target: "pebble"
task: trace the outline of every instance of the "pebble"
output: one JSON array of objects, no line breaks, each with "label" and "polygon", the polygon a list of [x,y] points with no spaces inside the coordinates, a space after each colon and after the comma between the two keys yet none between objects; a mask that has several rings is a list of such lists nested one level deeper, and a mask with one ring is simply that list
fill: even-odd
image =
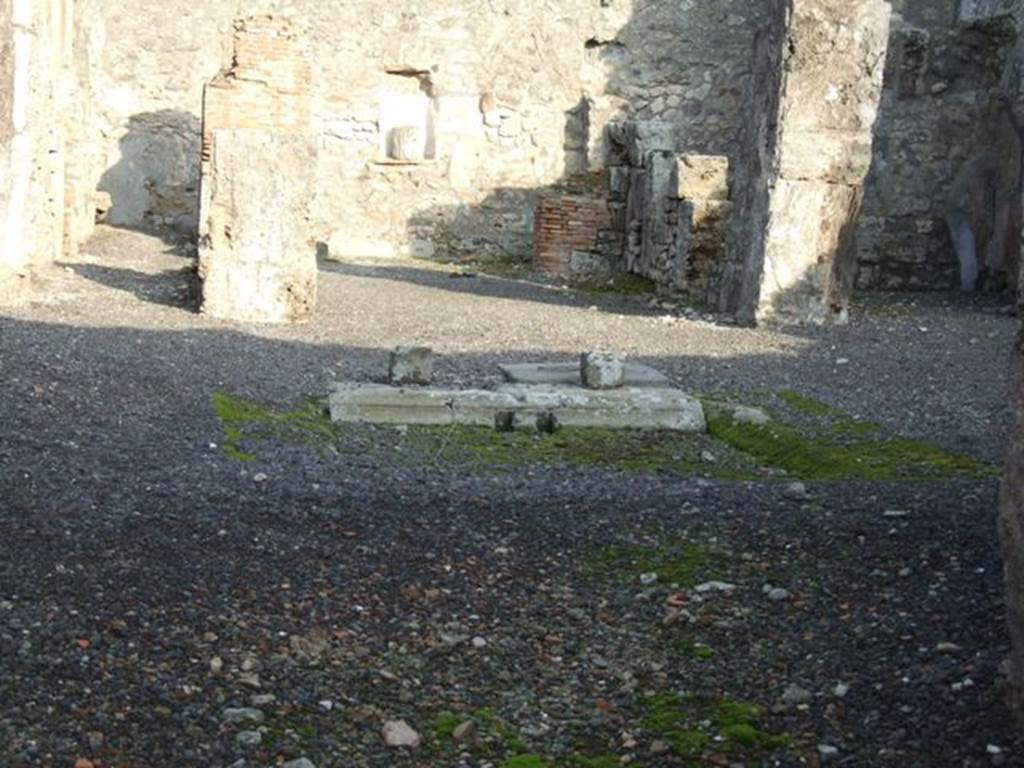
[{"label": "pebble", "polygon": [[781,602],[791,598],[791,593],[787,590],[783,588],[771,587],[770,585],[766,585],[765,594],[767,595],[768,599],[774,602]]},{"label": "pebble", "polygon": [[421,738],[419,734],[405,721],[400,720],[398,721],[387,721],[383,727],[382,732],[382,737],[385,743],[388,747],[395,748],[406,747],[415,749],[420,746]]},{"label": "pebble", "polygon": [[471,741],[476,737],[477,727],[475,721],[468,720],[463,722],[454,729],[452,733],[453,740],[458,743],[462,743]]},{"label": "pebble", "polygon": [[642,586],[651,586],[657,583],[659,578],[657,573],[650,572],[652,573],[644,573],[640,575],[640,582]]},{"label": "pebble", "polygon": [[701,594],[705,594],[713,592],[719,592],[727,594],[733,593],[736,589],[736,585],[730,583],[718,581],[712,581],[700,584],[695,587],[695,591]]},{"label": "pebble", "polygon": [[222,716],[223,721],[228,724],[255,723],[262,723],[264,719],[264,715],[262,711],[252,708],[228,708],[223,711]]},{"label": "pebble", "polygon": [[255,707],[261,707],[270,705],[276,700],[276,696],[273,694],[253,694],[250,699],[251,704]]},{"label": "pebble", "polygon": [[828,761],[837,758],[839,754],[839,749],[832,745],[822,744],[817,747],[819,755],[823,761]]},{"label": "pebble", "polygon": [[790,500],[797,501],[805,501],[809,499],[810,495],[805,484],[801,482],[795,482],[787,486],[783,493],[784,497]]},{"label": "pebble", "polygon": [[785,690],[781,698],[782,703],[791,707],[809,703],[813,700],[813,694],[799,686],[791,683]]},{"label": "pebble", "polygon": [[224,667],[224,663],[221,657],[215,656],[210,660],[209,665],[210,669],[213,674],[220,674]]},{"label": "pebble", "polygon": [[937,653],[948,654],[955,654],[963,651],[962,647],[954,643],[948,642],[939,642],[935,649]]},{"label": "pebble", "polygon": [[262,741],[262,734],[258,731],[245,730],[238,733],[236,737],[236,741],[241,748],[245,749],[254,749],[260,745]]},{"label": "pebble", "polygon": [[662,755],[668,753],[671,749],[671,745],[662,740],[655,740],[650,747],[650,753],[654,755]]},{"label": "pebble", "polygon": [[307,758],[302,757],[283,764],[280,768],[316,768],[315,764]]},{"label": "pebble", "polygon": [[850,687],[849,685],[843,682],[839,682],[833,689],[833,694],[838,698],[843,698],[849,693]]},{"label": "pebble", "polygon": [[472,639],[472,646],[477,649],[482,649],[487,646],[487,641],[484,637],[477,636]]}]

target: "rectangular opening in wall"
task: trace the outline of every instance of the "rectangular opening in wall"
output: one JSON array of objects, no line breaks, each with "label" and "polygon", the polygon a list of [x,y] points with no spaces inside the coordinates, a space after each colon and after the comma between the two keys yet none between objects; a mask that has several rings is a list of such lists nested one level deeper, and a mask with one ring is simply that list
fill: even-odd
[{"label": "rectangular opening in wall", "polygon": [[381,87],[379,124],[380,128],[380,156],[383,162],[404,163],[426,162],[435,158],[435,111],[433,87],[429,72],[421,70],[387,70]]}]

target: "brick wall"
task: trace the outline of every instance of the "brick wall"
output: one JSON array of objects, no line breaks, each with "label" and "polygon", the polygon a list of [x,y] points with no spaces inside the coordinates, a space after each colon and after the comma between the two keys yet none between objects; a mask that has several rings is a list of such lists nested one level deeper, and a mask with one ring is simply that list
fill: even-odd
[{"label": "brick wall", "polygon": [[592,255],[596,258],[621,259],[621,237],[612,231],[612,218],[606,193],[555,189],[543,192],[538,197],[535,220],[533,263],[536,269],[548,274],[565,277],[576,277],[579,270],[574,265],[574,254]]},{"label": "brick wall", "polygon": [[209,161],[213,131],[219,129],[254,129],[278,131],[285,133],[307,133],[311,125],[311,89],[312,71],[296,30],[290,22],[271,16],[259,16],[236,21],[235,26],[233,61],[230,68],[220,74],[206,86],[204,94],[202,154],[204,168]]}]

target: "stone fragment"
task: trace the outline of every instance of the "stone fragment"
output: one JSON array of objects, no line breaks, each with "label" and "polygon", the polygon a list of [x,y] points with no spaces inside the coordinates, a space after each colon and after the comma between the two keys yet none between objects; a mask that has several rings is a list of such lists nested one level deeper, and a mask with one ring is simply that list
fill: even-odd
[{"label": "stone fragment", "polygon": [[240,732],[236,735],[236,743],[244,749],[249,750],[254,749],[260,745],[262,741],[262,734],[258,731],[245,730]]},{"label": "stone fragment", "polygon": [[747,424],[762,426],[770,423],[771,419],[767,412],[759,408],[741,405],[734,408],[732,413],[733,419],[736,423]]},{"label": "stone fragment", "polygon": [[280,768],[316,768],[316,765],[312,761],[304,757],[303,757],[289,761],[283,764]]},{"label": "stone fragment", "polygon": [[393,748],[408,748],[415,749],[419,747],[421,742],[421,737],[409,724],[404,721],[387,721],[382,730],[382,738],[387,746]]},{"label": "stone fragment", "polygon": [[812,693],[795,684],[790,684],[785,690],[781,698],[781,702],[788,707],[795,707],[804,704],[810,703],[814,698]]},{"label": "stone fragment", "polygon": [[429,347],[417,346],[403,346],[397,348],[390,353],[388,374],[390,383],[397,386],[410,385],[428,385],[432,382],[433,374],[433,352]]},{"label": "stone fragment", "polygon": [[[498,368],[509,383],[577,386],[580,381],[580,365],[571,363],[541,363],[539,364],[501,364]],[[625,362],[623,385],[630,387],[647,387],[666,388],[671,386],[671,382],[667,376],[652,367],[632,362]]]},{"label": "stone fragment", "polygon": [[472,741],[476,738],[477,728],[476,722],[472,720],[468,720],[461,723],[453,730],[452,735],[453,740],[457,743],[464,743]]},{"label": "stone fragment", "polygon": [[607,352],[586,352],[581,355],[580,368],[581,379],[584,386],[589,389],[604,390],[620,388],[624,385],[625,367],[622,359],[613,353]]},{"label": "stone fragment", "polygon": [[234,724],[253,723],[258,724],[263,722],[264,718],[263,712],[257,709],[251,708],[227,708],[222,713],[222,720],[228,724]]}]

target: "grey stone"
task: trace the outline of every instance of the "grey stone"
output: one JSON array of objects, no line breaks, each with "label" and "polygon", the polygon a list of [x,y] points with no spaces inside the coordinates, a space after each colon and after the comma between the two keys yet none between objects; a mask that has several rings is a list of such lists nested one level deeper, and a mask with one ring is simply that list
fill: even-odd
[{"label": "grey stone", "polygon": [[262,741],[262,734],[258,731],[245,730],[240,732],[236,735],[236,742],[241,748],[249,750],[254,749],[260,745]]},{"label": "grey stone", "polygon": [[417,346],[404,346],[397,348],[390,353],[388,375],[390,384],[399,386],[408,385],[429,385],[433,378],[433,352],[429,347]]},{"label": "grey stone", "polygon": [[[499,369],[509,383],[577,386],[580,382],[580,365],[571,363],[540,363],[538,364],[500,364]],[[653,368],[639,363],[625,362],[623,385],[630,387],[649,387],[666,388],[671,386],[671,382],[667,376]]]},{"label": "grey stone", "polygon": [[280,768],[316,768],[316,765],[312,761],[304,757],[303,757],[289,761],[283,764]]},{"label": "grey stone", "polygon": [[624,385],[625,367],[623,360],[618,355],[608,352],[586,352],[581,355],[580,364],[580,377],[584,386],[589,389],[604,390],[619,388]]},{"label": "grey stone", "polygon": [[781,698],[781,702],[788,707],[795,707],[804,704],[810,703],[814,697],[812,693],[795,684],[790,684],[785,690]]},{"label": "grey stone", "polygon": [[762,409],[754,407],[741,405],[734,408],[732,414],[733,420],[738,423],[762,426],[771,422],[771,418],[767,412]]},{"label": "grey stone", "polygon": [[263,712],[254,708],[227,708],[222,713],[222,719],[225,723],[232,724],[254,723],[258,724],[263,722],[265,717]]},{"label": "grey stone", "polygon": [[402,720],[396,721],[387,721],[382,730],[382,738],[387,746],[393,748],[409,748],[414,749],[419,747],[421,743],[421,737],[408,723]]}]

